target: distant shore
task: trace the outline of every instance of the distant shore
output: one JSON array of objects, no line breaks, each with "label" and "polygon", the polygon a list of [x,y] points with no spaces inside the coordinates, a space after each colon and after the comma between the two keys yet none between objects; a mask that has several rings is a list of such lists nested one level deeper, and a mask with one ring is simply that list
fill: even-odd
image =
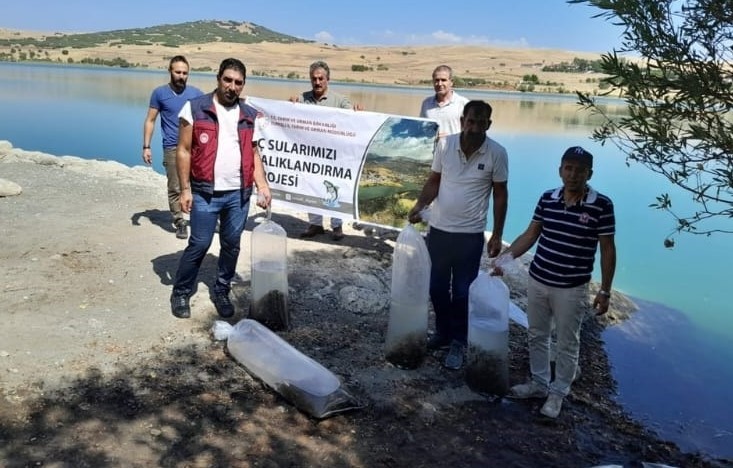
[{"label": "distant shore", "polygon": [[[464,45],[438,46],[343,46],[321,43],[260,43],[248,44],[216,42],[215,43],[189,44],[172,48],[159,45],[127,45],[58,49],[38,49],[0,46],[0,55],[17,60],[21,53],[38,61],[69,64],[78,64],[85,60],[113,63],[121,60],[133,68],[166,69],[171,56],[179,54],[187,57],[193,70],[215,70],[224,58],[235,57],[245,61],[250,76],[307,79],[309,64],[316,60],[324,60],[329,63],[334,81],[377,84],[430,86],[431,72],[437,65],[446,64],[452,67],[457,78],[484,82],[476,89],[522,90],[541,93],[572,93],[579,91],[593,94],[599,91],[599,81],[604,75],[590,72],[576,73],[550,72],[543,71],[543,66],[565,62],[570,63],[576,58],[587,60],[599,60],[603,51],[595,53],[548,49],[506,48]],[[15,37],[43,37],[51,34],[28,31],[16,31],[0,28],[0,40]],[[525,83],[525,77],[536,77],[536,83]]]}]

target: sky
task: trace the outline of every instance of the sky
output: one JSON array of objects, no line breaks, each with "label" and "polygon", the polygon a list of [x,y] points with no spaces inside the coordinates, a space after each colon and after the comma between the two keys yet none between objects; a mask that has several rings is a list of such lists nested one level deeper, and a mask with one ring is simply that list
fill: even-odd
[{"label": "sky", "polygon": [[591,18],[601,10],[584,5],[571,5],[562,0],[459,0],[454,2],[431,0],[325,0],[310,2],[299,0],[268,0],[256,2],[241,0],[215,0],[209,3],[198,0],[128,0],[111,2],[95,0],[24,0],[8,2],[2,9],[0,28],[45,32],[95,32],[170,24],[201,20],[228,20],[255,23],[280,33],[341,46],[352,45],[402,46],[411,45],[481,45],[518,48],[541,48],[603,53],[619,46],[620,29],[603,18]]}]

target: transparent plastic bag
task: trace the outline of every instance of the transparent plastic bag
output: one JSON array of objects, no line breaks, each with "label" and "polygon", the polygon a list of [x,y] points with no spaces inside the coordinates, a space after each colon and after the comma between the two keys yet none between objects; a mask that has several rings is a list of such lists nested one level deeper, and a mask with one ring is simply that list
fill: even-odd
[{"label": "transparent plastic bag", "polygon": [[[491,273],[495,274],[497,269],[500,269],[503,275],[511,275],[515,274],[519,271],[520,267],[518,263],[511,252],[507,251],[494,259],[491,263],[493,268]],[[526,313],[514,303],[510,301],[509,306],[509,318],[516,323],[526,329],[528,328],[528,321]]]},{"label": "transparent plastic bag", "polygon": [[498,277],[492,276],[485,272],[481,272],[469,287],[469,315],[468,344],[466,374],[466,382],[471,389],[479,393],[503,396],[508,390],[508,357],[509,313],[510,303],[508,286]]},{"label": "transparent plastic bag", "polygon": [[211,331],[213,336],[216,341],[220,341],[227,340],[233,329],[233,327],[230,323],[220,320],[216,320],[212,326]]},{"label": "transparent plastic bag", "polygon": [[288,303],[289,296],[288,283],[287,244],[287,234],[284,228],[270,219],[269,207],[267,217],[259,226],[253,229],[251,239],[251,303],[249,317],[258,321],[275,331],[289,329],[291,318]]},{"label": "transparent plastic bag", "polygon": [[345,411],[362,407],[342,386],[338,378],[326,368],[311,358],[303,354],[257,320],[245,319],[234,325],[227,339],[227,347],[230,354],[254,376],[279,393],[299,409],[309,415],[320,419]]},{"label": "transparent plastic bag", "polygon": [[400,368],[413,369],[420,365],[426,353],[426,342],[428,321],[429,284],[430,278],[431,260],[423,237],[411,224],[402,230],[397,239],[393,254],[390,309],[388,326],[385,344],[385,356],[388,361]]}]

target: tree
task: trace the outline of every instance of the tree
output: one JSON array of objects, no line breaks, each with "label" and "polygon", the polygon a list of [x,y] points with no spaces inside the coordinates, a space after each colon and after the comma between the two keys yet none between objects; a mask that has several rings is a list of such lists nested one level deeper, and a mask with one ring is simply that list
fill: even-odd
[{"label": "tree", "polygon": [[[603,122],[593,133],[592,138],[602,144],[610,142],[626,154],[627,165],[636,162],[661,175],[691,195],[695,206],[691,213],[673,212],[672,197],[666,193],[660,194],[650,206],[668,212],[677,221],[672,233],[686,232],[696,234],[733,233],[733,48],[733,2],[726,0],[567,0],[572,4],[584,3],[604,10],[593,17],[604,18],[623,28],[620,48],[602,56],[601,71],[609,76],[603,80],[610,86],[600,95],[620,95],[628,106],[628,117],[609,116],[590,95],[578,93],[579,105],[603,118]],[[624,59],[618,55],[632,52],[641,55],[639,60]],[[665,239],[665,246],[672,247],[675,241],[671,238]]]}]

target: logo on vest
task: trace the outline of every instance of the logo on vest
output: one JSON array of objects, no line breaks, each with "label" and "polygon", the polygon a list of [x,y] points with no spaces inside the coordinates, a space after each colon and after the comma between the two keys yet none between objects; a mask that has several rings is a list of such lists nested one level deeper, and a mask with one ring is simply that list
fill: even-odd
[{"label": "logo on vest", "polygon": [[579,217],[579,222],[583,224],[587,224],[589,222],[590,218],[589,214],[587,213],[581,213]]},{"label": "logo on vest", "polygon": [[209,141],[209,135],[206,133],[201,133],[199,137],[199,142],[202,144],[207,144]]}]

